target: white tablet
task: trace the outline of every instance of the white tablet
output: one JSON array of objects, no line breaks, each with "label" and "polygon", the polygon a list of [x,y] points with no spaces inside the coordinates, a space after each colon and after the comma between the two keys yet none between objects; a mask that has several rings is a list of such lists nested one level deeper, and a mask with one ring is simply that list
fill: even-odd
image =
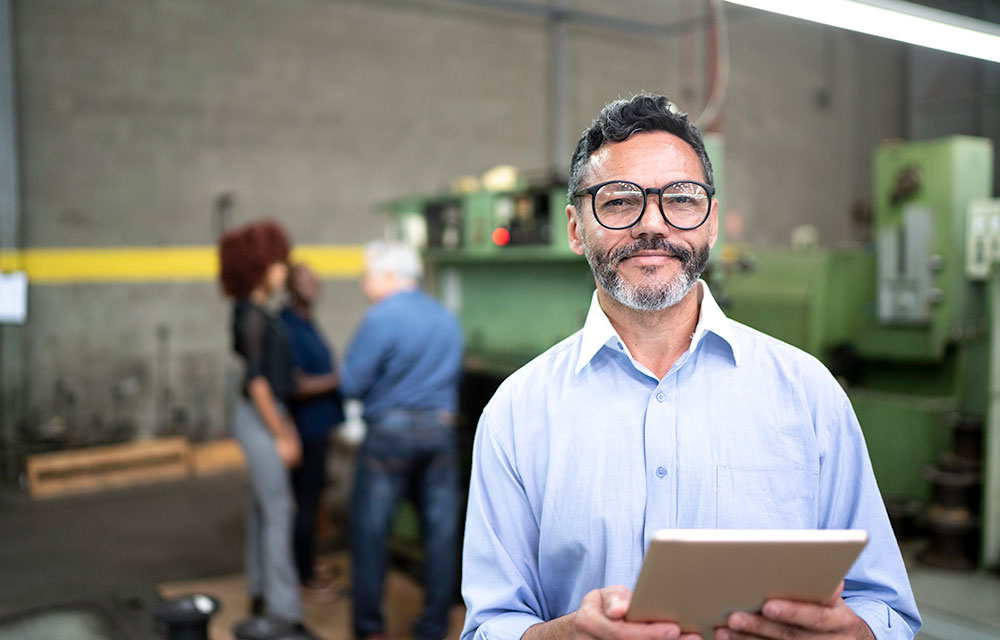
[{"label": "white tablet", "polygon": [[710,639],[714,628],[725,625],[726,617],[733,611],[759,612],[765,600],[775,598],[821,603],[828,601],[866,544],[869,536],[862,530],[749,530],[665,529],[654,534],[635,587],[626,619],[630,621],[675,621],[687,632],[697,632]]}]

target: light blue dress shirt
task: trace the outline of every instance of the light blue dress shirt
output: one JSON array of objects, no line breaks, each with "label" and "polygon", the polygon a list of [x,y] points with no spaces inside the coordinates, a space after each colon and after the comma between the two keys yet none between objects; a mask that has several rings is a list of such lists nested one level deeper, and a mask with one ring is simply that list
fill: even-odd
[{"label": "light blue dress shirt", "polygon": [[463,594],[468,609],[462,639],[517,640],[529,626],[573,612],[589,590],[618,583],[633,588],[652,535],[661,528],[774,528],[867,529],[871,540],[846,577],[843,597],[880,640],[913,637],[921,624],[903,563],[876,484],[861,431],[848,398],[827,369],[812,356],[725,317],[703,281],[701,311],[691,345],[661,380],[632,358],[594,297],[584,328],[541,355],[505,380],[482,414],[476,433],[463,558]]},{"label": "light blue dress shirt", "polygon": [[458,406],[458,390],[462,368],[463,340],[461,327],[456,317],[434,298],[419,289],[398,292],[380,300],[369,307],[347,348],[340,370],[340,389],[344,396],[362,399],[365,420],[377,421],[385,412],[398,409],[456,411]]}]

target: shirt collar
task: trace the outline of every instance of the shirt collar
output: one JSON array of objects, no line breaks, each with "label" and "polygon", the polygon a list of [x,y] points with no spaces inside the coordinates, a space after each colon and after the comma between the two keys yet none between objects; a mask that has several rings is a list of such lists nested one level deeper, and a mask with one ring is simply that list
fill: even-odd
[{"label": "shirt collar", "polygon": [[[604,346],[621,352],[632,358],[627,346],[618,335],[599,303],[596,290],[595,290],[583,329],[579,356],[574,373],[579,373]],[[714,299],[707,284],[702,279],[697,283],[701,288],[702,297],[698,322],[688,352],[694,351],[706,333],[712,332],[728,344],[733,356],[734,364],[739,365],[739,351],[730,322]]]},{"label": "shirt collar", "polygon": [[699,319],[689,351],[693,351],[705,333],[710,332],[722,339],[731,348],[734,364],[738,366],[740,357],[738,345],[732,323],[726,316],[713,297],[707,283],[699,279],[703,294]]}]

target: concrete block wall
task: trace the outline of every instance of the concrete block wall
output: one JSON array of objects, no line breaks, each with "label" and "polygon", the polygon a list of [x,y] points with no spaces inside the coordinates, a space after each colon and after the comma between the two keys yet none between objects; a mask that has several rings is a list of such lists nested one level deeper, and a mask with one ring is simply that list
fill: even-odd
[{"label": "concrete block wall", "polygon": [[[222,192],[235,194],[235,223],[265,216],[280,217],[297,241],[353,246],[383,234],[379,204],[398,196],[444,189],[455,176],[479,173],[500,163],[542,170],[547,154],[547,24],[539,18],[442,0],[149,0],[34,0],[14,5],[24,248],[213,245],[215,238],[213,203]],[[868,195],[869,152],[878,139],[901,134],[901,46],[743,10],[729,9],[731,44],[730,88],[722,119],[727,142],[727,205],[746,218],[745,240],[784,244],[793,224],[814,223],[826,243],[850,239],[849,206]],[[229,354],[228,307],[213,282],[53,284],[31,287],[28,325],[6,328],[5,357],[18,357],[23,375],[3,377],[4,397],[18,403],[16,428],[27,435],[62,429],[80,443],[123,424],[138,436],[155,434],[174,423],[207,435],[225,432],[226,403],[238,370]],[[663,37],[639,36],[588,26],[572,28],[572,131],[580,132],[608,99],[640,90],[663,91],[695,113],[706,91],[703,34],[699,30]],[[319,319],[338,349],[346,342],[365,305],[354,280],[327,279]],[[701,14],[701,0],[630,0],[619,13],[661,24]],[[610,12],[608,4],[579,1],[575,7]]]}]

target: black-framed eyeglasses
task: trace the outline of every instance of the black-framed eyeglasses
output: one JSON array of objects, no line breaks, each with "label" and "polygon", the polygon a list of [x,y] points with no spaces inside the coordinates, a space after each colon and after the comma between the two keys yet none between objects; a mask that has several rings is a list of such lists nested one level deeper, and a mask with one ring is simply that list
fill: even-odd
[{"label": "black-framed eyeglasses", "polygon": [[628,229],[638,223],[644,213],[649,195],[655,194],[661,214],[666,223],[680,230],[690,230],[701,226],[707,219],[711,209],[711,201],[715,191],[714,186],[694,181],[676,181],[659,188],[644,188],[637,184],[629,181],[614,180],[597,184],[572,194],[574,198],[590,194],[595,218],[603,227],[614,230]]}]

